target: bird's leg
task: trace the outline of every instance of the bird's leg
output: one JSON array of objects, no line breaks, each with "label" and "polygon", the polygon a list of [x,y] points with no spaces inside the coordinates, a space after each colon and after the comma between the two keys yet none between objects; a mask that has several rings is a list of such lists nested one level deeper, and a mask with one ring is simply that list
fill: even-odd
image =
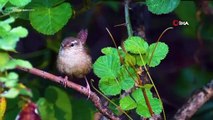
[{"label": "bird's leg", "polygon": [[66,77],[62,79],[64,80],[60,81],[62,85],[66,88],[68,79],[68,76],[64,76]]},{"label": "bird's leg", "polygon": [[91,91],[90,86],[88,82],[88,80],[86,76],[84,76],[84,78],[86,82],[87,85],[86,86],[87,89],[89,94],[87,99],[90,98]]}]

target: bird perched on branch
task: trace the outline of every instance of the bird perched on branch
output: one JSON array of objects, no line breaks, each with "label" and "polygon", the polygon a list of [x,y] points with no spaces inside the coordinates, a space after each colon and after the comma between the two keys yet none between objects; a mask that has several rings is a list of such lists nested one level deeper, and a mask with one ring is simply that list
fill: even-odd
[{"label": "bird perched on branch", "polygon": [[86,80],[87,86],[88,91],[90,92],[90,87],[87,79],[86,76],[90,71],[92,67],[92,61],[91,57],[88,53],[87,48],[86,50],[85,43],[87,39],[88,33],[88,31],[86,30],[82,30],[78,33],[77,37],[70,37],[66,38],[62,41],[58,55],[57,62],[57,67],[59,71],[60,72],[66,75],[64,83],[66,84],[64,84],[66,87],[67,76],[71,78],[83,78]]}]

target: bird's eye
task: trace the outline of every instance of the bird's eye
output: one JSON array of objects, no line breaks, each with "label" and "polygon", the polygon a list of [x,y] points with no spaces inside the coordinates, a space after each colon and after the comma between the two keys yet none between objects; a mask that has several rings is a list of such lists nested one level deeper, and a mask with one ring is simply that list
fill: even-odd
[{"label": "bird's eye", "polygon": [[74,45],[74,43],[71,43],[70,46],[73,47]]}]

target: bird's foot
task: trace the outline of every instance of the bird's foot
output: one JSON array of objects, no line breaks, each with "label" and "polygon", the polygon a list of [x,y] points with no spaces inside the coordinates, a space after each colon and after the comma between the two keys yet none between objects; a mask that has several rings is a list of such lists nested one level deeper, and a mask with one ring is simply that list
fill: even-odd
[{"label": "bird's foot", "polygon": [[60,81],[62,85],[66,88],[68,79],[68,76],[64,76],[66,77],[62,79],[64,80]]},{"label": "bird's foot", "polygon": [[84,78],[86,82],[86,88],[88,91],[88,95],[87,99],[89,99],[91,94],[91,91],[90,86],[86,77],[86,75]]}]

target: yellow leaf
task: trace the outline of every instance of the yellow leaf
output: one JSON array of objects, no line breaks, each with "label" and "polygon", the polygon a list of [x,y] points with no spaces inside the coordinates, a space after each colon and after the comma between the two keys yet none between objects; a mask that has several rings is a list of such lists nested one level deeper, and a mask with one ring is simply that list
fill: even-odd
[{"label": "yellow leaf", "polygon": [[6,103],[7,105],[5,97],[0,97],[0,120],[4,120],[3,119],[6,109]]}]

